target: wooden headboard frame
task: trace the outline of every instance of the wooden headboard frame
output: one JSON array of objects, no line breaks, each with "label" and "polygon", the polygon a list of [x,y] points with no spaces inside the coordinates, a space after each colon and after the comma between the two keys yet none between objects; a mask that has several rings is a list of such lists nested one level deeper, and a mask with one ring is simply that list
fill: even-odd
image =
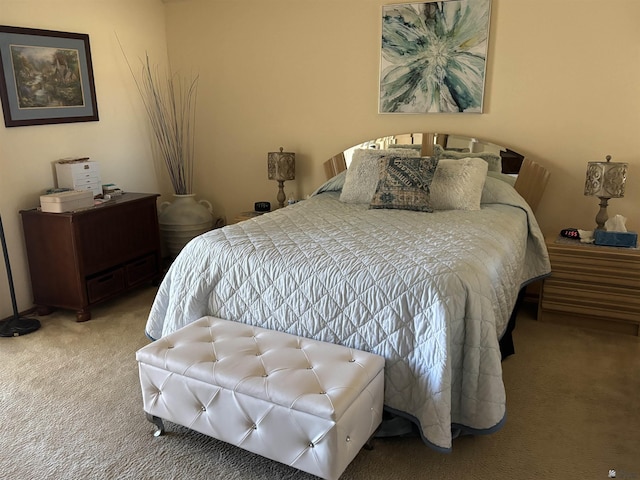
[{"label": "wooden headboard frame", "polygon": [[[541,165],[529,159],[525,158],[522,163],[514,187],[519,194],[525,199],[534,212],[537,208],[548,183],[550,175],[549,171]],[[346,163],[344,155],[341,153],[324,162],[324,167],[327,179],[331,178],[341,172],[347,169]]]},{"label": "wooden headboard frame", "polygon": [[533,211],[535,212],[546,188],[551,173],[544,167],[536,162],[525,158],[523,162],[514,185],[515,190],[525,199]]}]

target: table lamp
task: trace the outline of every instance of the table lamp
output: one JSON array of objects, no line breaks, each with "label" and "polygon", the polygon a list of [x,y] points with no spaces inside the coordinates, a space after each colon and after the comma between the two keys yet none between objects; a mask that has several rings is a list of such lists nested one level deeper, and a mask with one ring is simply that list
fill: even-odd
[{"label": "table lamp", "polygon": [[607,154],[605,162],[588,162],[588,166],[584,192],[584,196],[597,196],[600,200],[600,209],[595,219],[597,225],[596,229],[604,230],[604,225],[608,218],[607,212],[608,200],[611,198],[619,198],[624,197],[625,186],[628,164],[619,162],[611,162],[611,156]]},{"label": "table lamp", "polygon": [[284,191],[284,181],[295,179],[295,153],[283,151],[283,147],[280,147],[280,152],[268,152],[268,178],[271,180],[276,180],[279,188],[277,198],[280,208],[284,207],[284,203],[286,198]]}]

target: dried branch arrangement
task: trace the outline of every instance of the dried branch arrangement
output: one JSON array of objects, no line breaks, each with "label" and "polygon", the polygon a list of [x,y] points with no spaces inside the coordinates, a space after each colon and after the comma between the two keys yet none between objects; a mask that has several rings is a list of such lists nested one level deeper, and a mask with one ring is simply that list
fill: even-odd
[{"label": "dried branch arrangement", "polygon": [[147,54],[138,78],[124,55],[144,104],[150,123],[157,148],[157,152],[168,171],[175,194],[191,194],[193,185],[194,149],[195,117],[198,76],[190,79],[185,79],[170,72],[164,77],[158,73],[158,66],[152,67]]}]

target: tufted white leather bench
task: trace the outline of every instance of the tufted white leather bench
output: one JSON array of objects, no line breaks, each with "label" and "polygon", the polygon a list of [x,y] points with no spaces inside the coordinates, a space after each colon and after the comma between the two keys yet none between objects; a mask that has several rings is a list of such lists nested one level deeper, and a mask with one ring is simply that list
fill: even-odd
[{"label": "tufted white leather bench", "polygon": [[158,426],[156,436],[164,432],[162,418],[326,479],[337,479],[377,429],[382,420],[384,359],[374,354],[212,317],[204,317],[140,349],[137,353],[144,408],[148,418]]}]

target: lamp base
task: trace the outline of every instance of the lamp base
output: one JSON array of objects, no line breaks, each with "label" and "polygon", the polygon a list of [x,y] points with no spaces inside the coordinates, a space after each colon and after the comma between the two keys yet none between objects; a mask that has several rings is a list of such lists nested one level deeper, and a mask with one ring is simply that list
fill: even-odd
[{"label": "lamp base", "polygon": [[283,208],[285,205],[284,201],[285,203],[286,197],[284,191],[284,181],[282,180],[278,180],[278,186],[279,190],[277,196],[278,203],[280,208]]},{"label": "lamp base", "polygon": [[607,209],[609,197],[598,197],[600,200],[600,209],[597,214],[595,219],[597,225],[596,230],[605,230],[605,224],[608,219]]},{"label": "lamp base", "polygon": [[27,334],[35,331],[39,329],[41,325],[39,320],[31,318],[21,317],[15,316],[9,319],[0,321],[0,337],[15,337]]}]

